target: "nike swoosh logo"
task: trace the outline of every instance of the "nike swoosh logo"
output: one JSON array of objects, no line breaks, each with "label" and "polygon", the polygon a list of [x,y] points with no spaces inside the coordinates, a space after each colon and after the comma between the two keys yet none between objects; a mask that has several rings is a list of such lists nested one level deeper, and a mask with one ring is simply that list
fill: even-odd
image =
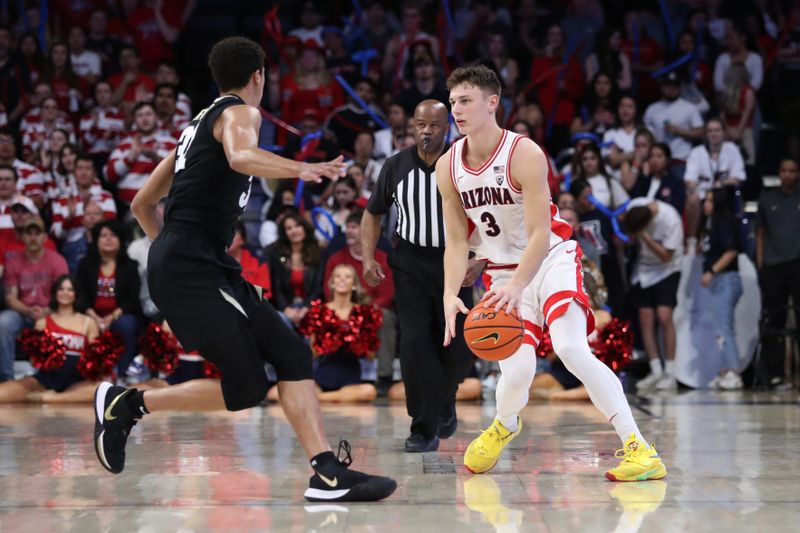
[{"label": "nike swoosh logo", "polygon": [[499,334],[495,332],[493,332],[471,342],[471,344],[474,344],[484,342],[488,340],[493,339],[495,345],[499,340]]},{"label": "nike swoosh logo", "polygon": [[114,421],[117,417],[110,415],[117,402],[129,392],[129,390],[127,390],[120,394],[113,399],[111,403],[106,409],[104,415],[104,419],[107,421]]},{"label": "nike swoosh logo", "polygon": [[317,473],[318,477],[324,481],[329,487],[334,488],[338,486],[338,481],[336,477],[335,476],[332,480],[326,477],[322,474],[318,472]]}]

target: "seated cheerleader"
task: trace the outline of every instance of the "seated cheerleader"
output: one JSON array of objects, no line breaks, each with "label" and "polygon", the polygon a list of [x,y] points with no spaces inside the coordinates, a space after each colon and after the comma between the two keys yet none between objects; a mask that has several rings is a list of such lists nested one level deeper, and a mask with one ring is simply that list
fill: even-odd
[{"label": "seated cheerleader", "polygon": [[73,279],[66,274],[57,279],[51,287],[50,314],[36,322],[34,328],[38,331],[46,330],[54,337],[60,340],[65,347],[65,358],[62,367],[51,370],[38,369],[33,375],[0,384],[0,403],[31,402],[64,403],[91,402],[98,382],[86,380],[78,370],[78,361],[98,335],[98,327],[90,317],[75,310],[76,293]]},{"label": "seated cheerleader", "polygon": [[[628,324],[616,319],[604,308],[608,293],[599,269],[591,260],[583,259],[584,283],[595,317],[595,330],[589,337],[591,347],[596,356],[616,372],[631,354],[633,338]],[[531,398],[544,399],[551,401],[591,401],[586,388],[564,365],[553,350],[549,335],[546,331],[536,353],[550,361],[549,370],[537,372],[531,385]],[[608,338],[613,335],[614,343]]]},{"label": "seated cheerleader", "polygon": [[[370,402],[376,398],[375,384],[362,381],[362,358],[372,359],[380,344],[378,333],[382,320],[382,313],[377,307],[363,303],[363,297],[355,268],[348,264],[339,264],[333,270],[329,282],[331,301],[324,303],[318,300],[313,302],[299,329],[309,339],[315,359],[314,378],[317,385],[318,397],[321,402]],[[273,401],[278,400],[278,387],[273,387],[268,392],[267,399]]]},{"label": "seated cheerleader", "polygon": [[[160,326],[161,334],[165,337],[154,342],[172,345],[172,354],[178,353],[176,359],[168,365],[164,365],[166,357],[159,358],[157,354],[151,354],[144,353],[145,360],[152,373],[158,373],[160,377],[150,379],[136,385],[137,389],[143,390],[163,388],[171,385],[175,385],[196,379],[219,378],[218,371],[214,365],[203,358],[197,350],[187,353],[173,333],[167,322],[163,321]],[[152,324],[145,336],[152,334],[160,334]],[[147,346],[147,341],[139,343]],[[148,348],[142,347],[143,352]]]}]

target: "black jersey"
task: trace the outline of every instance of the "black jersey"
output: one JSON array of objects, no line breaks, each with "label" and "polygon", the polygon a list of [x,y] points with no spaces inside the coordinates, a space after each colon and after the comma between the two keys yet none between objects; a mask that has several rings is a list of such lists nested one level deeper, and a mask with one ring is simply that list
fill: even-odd
[{"label": "black jersey", "polygon": [[234,105],[246,105],[242,99],[235,95],[225,95],[216,99],[210,106],[199,113],[182,132],[176,150],[175,174],[169,194],[165,212],[165,228],[176,227],[193,230],[226,247],[231,242],[234,232],[234,223],[241,215],[248,201],[253,177],[234,171],[230,166],[222,145],[214,138],[213,130],[216,120],[225,109]]}]

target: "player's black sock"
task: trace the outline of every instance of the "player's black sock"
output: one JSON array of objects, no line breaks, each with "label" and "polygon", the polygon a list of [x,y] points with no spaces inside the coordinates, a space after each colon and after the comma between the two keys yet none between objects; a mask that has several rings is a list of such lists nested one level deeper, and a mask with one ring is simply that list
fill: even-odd
[{"label": "player's black sock", "polygon": [[136,389],[131,389],[131,392],[126,397],[127,403],[136,417],[140,417],[149,414],[144,402],[144,391],[140,391]]}]

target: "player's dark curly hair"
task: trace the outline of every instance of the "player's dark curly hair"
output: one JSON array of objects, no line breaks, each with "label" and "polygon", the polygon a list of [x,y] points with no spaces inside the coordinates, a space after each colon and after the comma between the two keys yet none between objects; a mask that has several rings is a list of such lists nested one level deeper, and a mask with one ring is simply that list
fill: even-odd
[{"label": "player's dark curly hair", "polygon": [[459,85],[464,84],[480,88],[486,95],[501,95],[501,84],[495,72],[483,65],[463,67],[455,69],[447,79],[447,87],[448,91]]},{"label": "player's dark curly hair", "polygon": [[253,73],[264,68],[265,55],[263,50],[256,42],[244,37],[228,37],[215,44],[210,53],[208,63],[212,76],[220,91],[223,92],[244,87],[249,81]]}]

